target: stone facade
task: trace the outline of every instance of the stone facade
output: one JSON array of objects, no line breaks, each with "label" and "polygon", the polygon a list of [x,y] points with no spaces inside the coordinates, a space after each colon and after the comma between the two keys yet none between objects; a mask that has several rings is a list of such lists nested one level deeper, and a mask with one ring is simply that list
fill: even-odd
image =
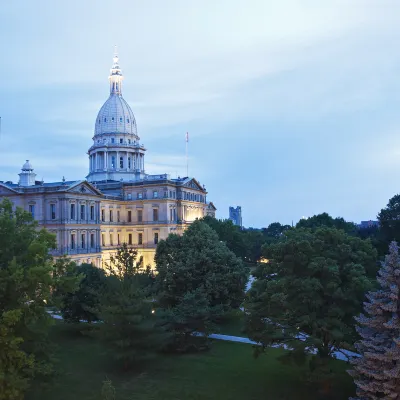
[{"label": "stone facade", "polygon": [[118,64],[118,58],[115,54],[110,76],[110,95],[97,116],[93,144],[89,150],[89,174],[86,180],[47,183],[35,180],[36,175],[29,160],[23,165],[18,183],[0,181],[0,197],[8,197],[17,206],[31,212],[40,225],[56,235],[58,248],[53,251],[54,256],[67,255],[78,263],[88,262],[100,267],[123,242],[138,249],[144,260],[145,265],[153,266],[155,251],[158,241],[164,239],[171,233],[181,234],[191,222],[206,215],[215,216],[216,208],[212,202],[207,203],[207,191],[196,179],[188,177],[173,179],[167,174],[149,175],[145,173],[144,162],[145,149],[139,142],[135,119],[129,106],[122,97],[122,73]]}]

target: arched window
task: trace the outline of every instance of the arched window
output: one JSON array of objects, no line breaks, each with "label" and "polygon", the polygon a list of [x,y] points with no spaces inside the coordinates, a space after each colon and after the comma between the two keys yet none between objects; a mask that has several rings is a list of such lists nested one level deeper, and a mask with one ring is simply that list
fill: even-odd
[{"label": "arched window", "polygon": [[121,169],[125,167],[124,166],[123,157],[120,157],[119,164]]},{"label": "arched window", "polygon": [[107,118],[104,118],[104,122],[107,122]]},{"label": "arched window", "polygon": [[128,144],[131,144],[131,140],[129,138],[128,140]]},{"label": "arched window", "polygon": [[111,143],[114,143],[115,142],[115,138],[111,138]]},{"label": "arched window", "polygon": [[114,117],[112,117],[112,121],[114,121]]},{"label": "arched window", "polygon": [[120,121],[122,124],[123,120],[123,119],[124,118],[120,117]]},{"label": "arched window", "polygon": [[115,156],[112,156],[111,159],[111,168],[113,168],[114,170],[115,166]]},{"label": "arched window", "polygon": [[131,169],[131,157],[128,157],[128,169]]},{"label": "arched window", "polygon": [[127,119],[127,123],[129,123],[129,119]]}]

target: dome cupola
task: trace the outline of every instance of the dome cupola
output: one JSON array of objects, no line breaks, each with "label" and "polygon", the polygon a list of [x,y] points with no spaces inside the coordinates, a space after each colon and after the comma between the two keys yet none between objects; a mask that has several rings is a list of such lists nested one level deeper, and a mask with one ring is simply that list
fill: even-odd
[{"label": "dome cupola", "polygon": [[108,98],[101,108],[96,118],[95,129],[93,140],[93,144],[89,150],[89,173],[87,177],[88,181],[92,182],[109,181],[131,181],[141,179],[145,176],[144,167],[144,158],[145,150],[144,146],[139,143],[135,118],[131,109],[127,102],[122,98],[122,85],[123,77],[121,69],[119,65],[119,58],[117,52],[115,51],[109,77],[110,93]]}]

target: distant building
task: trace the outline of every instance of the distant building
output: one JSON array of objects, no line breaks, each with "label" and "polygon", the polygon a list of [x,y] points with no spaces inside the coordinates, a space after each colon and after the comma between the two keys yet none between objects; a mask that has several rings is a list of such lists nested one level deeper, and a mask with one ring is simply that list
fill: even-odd
[{"label": "distant building", "polygon": [[241,207],[239,206],[235,207],[229,207],[229,218],[233,223],[235,225],[242,227],[242,218]]},{"label": "distant building", "polygon": [[362,221],[358,224],[358,228],[360,229],[364,229],[374,227],[378,228],[379,226],[379,221],[370,220],[368,221]]}]

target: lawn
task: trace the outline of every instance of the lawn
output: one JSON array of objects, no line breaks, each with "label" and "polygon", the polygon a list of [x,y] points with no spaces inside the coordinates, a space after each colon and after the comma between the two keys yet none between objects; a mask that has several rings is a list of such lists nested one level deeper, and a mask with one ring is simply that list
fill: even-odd
[{"label": "lawn", "polygon": [[[27,397],[28,400],[99,400],[102,382],[107,377],[112,380],[117,392],[116,400],[140,399],[147,400],[176,400],[180,399],[199,400],[214,399],[239,400],[266,399],[270,400],[317,399],[316,389],[307,388],[303,382],[301,372],[298,368],[284,365],[276,359],[283,351],[278,349],[271,349],[267,355],[254,359],[252,355],[252,346],[243,344],[215,341],[209,352],[199,354],[159,356],[148,364],[142,366],[140,371],[123,372],[117,368],[114,362],[104,353],[104,349],[93,339],[80,335],[73,326],[69,327],[59,322],[53,329],[53,338],[58,344],[58,374],[47,389],[33,388]],[[325,398],[346,400],[353,392],[353,383],[344,370],[349,366],[339,361],[332,361],[332,367],[338,373],[334,387],[335,396]]]}]

